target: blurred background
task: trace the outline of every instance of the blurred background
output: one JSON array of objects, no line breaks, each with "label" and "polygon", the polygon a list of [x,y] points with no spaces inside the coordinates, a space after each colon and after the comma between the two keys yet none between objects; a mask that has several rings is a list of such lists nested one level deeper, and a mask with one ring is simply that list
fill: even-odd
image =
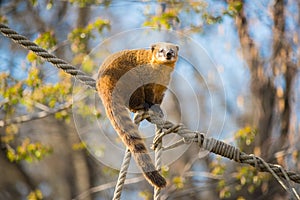
[{"label": "blurred background", "polygon": [[[75,0],[0,0],[0,22],[7,25],[57,56],[71,63],[95,78],[100,64],[107,55],[119,50],[129,48],[147,48],[154,41],[169,41],[180,45],[180,58],[162,106],[167,118],[175,123],[184,123],[189,129],[204,132],[209,136],[219,139],[236,146],[247,153],[258,155],[268,162],[280,164],[285,168],[300,173],[299,153],[300,147],[300,78],[299,74],[300,58],[300,2],[296,0],[231,0],[175,1]],[[106,118],[100,100],[95,92],[25,49],[0,34],[0,199],[108,199],[112,198],[124,147]],[[161,171],[168,181],[168,185],[162,192],[162,199],[289,199],[289,195],[272,176],[266,173],[260,173],[252,167],[240,164],[203,151],[196,145],[190,145],[165,157],[172,158],[170,162],[165,161]],[[129,184],[125,185],[121,199],[152,199],[153,189],[140,174],[133,173],[128,175]],[[149,147],[153,138],[153,128],[147,123],[142,123],[141,129]],[[120,148],[119,156],[109,151],[102,138],[103,135]],[[108,157],[113,164],[101,162]],[[300,192],[299,184],[294,187]]]}]

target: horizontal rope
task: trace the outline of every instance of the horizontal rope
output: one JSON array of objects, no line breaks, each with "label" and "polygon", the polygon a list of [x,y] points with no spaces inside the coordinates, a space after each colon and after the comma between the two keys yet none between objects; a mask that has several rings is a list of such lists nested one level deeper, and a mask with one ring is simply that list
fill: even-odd
[{"label": "horizontal rope", "polygon": [[53,64],[53,65],[71,75],[77,79],[90,87],[94,89],[96,89],[96,81],[92,78],[74,66],[61,59],[58,58],[44,49],[40,47],[35,43],[31,41],[27,38],[24,36],[19,34],[5,25],[0,23],[0,32],[5,36],[11,39],[15,42],[21,45],[27,49],[32,51],[33,52],[37,55],[41,57],[45,60]]},{"label": "horizontal rope", "polygon": [[[175,133],[183,137],[179,143],[197,143],[202,148],[216,154],[238,162],[250,165],[256,168],[260,171],[265,172],[269,172],[269,171],[268,167],[271,169],[280,177],[285,178],[284,173],[279,165],[269,163],[267,168],[264,164],[263,159],[257,156],[251,155],[245,154],[247,153],[242,152],[237,148],[222,141],[217,140],[213,138],[206,137],[204,133],[200,133],[195,131],[188,130],[184,125],[175,125],[171,122],[161,118],[156,114],[150,110],[146,116],[144,112],[142,115],[150,122],[155,124],[159,127],[165,130],[162,134],[155,138],[154,137],[154,142],[153,147],[155,148],[156,145],[155,142],[162,138],[165,134]],[[294,172],[285,170],[286,173],[291,180],[297,183],[300,183],[300,175]],[[168,131],[171,129],[173,131]]]},{"label": "horizontal rope", "polygon": [[[253,166],[258,170],[264,172],[268,172],[272,174],[285,190],[286,190],[297,199],[300,199],[300,198],[295,189],[291,186],[290,181],[294,181],[296,183],[300,183],[300,175],[292,171],[288,171],[279,165],[275,164],[271,164],[266,162],[261,158],[257,156],[253,155],[249,155],[241,151],[237,148],[224,142],[210,137],[206,137],[204,133],[200,133],[195,131],[188,130],[183,124],[175,125],[171,122],[163,119],[158,114],[154,112],[150,109],[148,112],[140,111],[139,115],[143,118],[146,119],[157,126],[163,130],[160,135],[156,135],[154,139],[153,146],[154,150],[157,146],[157,142],[161,140],[163,136],[171,133],[175,133],[181,136],[183,138],[172,145],[162,149],[169,149],[174,148],[182,144],[191,143],[198,143],[199,147],[200,147],[208,151],[235,161],[241,163],[247,164]],[[288,188],[282,181],[279,177],[286,179],[289,184]]]}]

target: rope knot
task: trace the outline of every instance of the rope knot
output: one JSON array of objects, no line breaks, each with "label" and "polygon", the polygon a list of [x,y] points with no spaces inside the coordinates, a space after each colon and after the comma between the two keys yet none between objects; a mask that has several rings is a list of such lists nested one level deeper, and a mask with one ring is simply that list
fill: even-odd
[{"label": "rope knot", "polygon": [[135,114],[134,112],[134,115],[133,119],[134,123],[138,125],[139,123],[145,119],[148,119],[150,116],[148,112],[149,111],[142,110],[137,111]]}]

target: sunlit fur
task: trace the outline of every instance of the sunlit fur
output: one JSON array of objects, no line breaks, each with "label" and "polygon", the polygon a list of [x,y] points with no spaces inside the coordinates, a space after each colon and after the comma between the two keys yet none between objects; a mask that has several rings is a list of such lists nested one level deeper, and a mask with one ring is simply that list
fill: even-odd
[{"label": "sunlit fur", "polygon": [[[111,55],[104,61],[100,68],[97,83],[97,88],[98,92],[106,111],[107,116],[110,120],[112,125],[124,143],[130,150],[136,162],[141,169],[148,182],[154,186],[161,188],[166,186],[166,181],[155,168],[149,155],[145,144],[138,130],[138,126],[133,123],[128,112],[127,107],[134,113],[142,109],[146,110],[153,105],[160,105],[162,101],[177,60],[178,54],[178,46],[168,43],[158,43],[151,46],[151,49],[146,49],[124,50]],[[137,87],[132,95],[129,88],[125,87],[128,83],[131,86]],[[139,86],[137,82],[144,82],[146,83]],[[125,101],[130,97],[129,102]],[[150,82],[146,80],[151,80]]]},{"label": "sunlit fur", "polygon": [[[173,63],[177,61],[178,57],[178,52],[179,48],[178,46],[171,43],[166,43],[160,42],[162,43],[157,43],[152,45],[151,47],[152,53],[152,63],[163,64]],[[170,54],[171,56],[168,60],[167,54]]]}]

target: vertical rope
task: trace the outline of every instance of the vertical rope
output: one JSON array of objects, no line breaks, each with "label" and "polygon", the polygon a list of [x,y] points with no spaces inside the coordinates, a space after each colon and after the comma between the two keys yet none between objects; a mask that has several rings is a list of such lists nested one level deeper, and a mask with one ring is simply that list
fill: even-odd
[{"label": "vertical rope", "polygon": [[[157,146],[155,150],[155,168],[159,171],[161,170],[162,162],[161,158],[162,156],[162,140],[160,139],[157,144]],[[157,187],[154,187],[154,200],[160,200],[161,196],[161,189]],[[156,135],[158,135],[162,133],[162,129],[159,129],[156,125]]]},{"label": "vertical rope", "polygon": [[[117,184],[116,184],[114,193],[113,200],[119,200],[121,196],[122,190],[125,183],[126,177],[130,162],[131,157],[131,153],[129,149],[127,147],[126,150],[121,167],[119,174],[118,181],[117,179]],[[136,125],[139,126],[140,123],[143,119],[142,115],[138,114],[140,113],[135,113],[133,120]]]},{"label": "vertical rope", "polygon": [[119,173],[119,178],[118,176],[117,184],[116,184],[114,193],[113,200],[119,200],[121,196],[121,194],[126,178],[127,172],[130,162],[131,157],[131,153],[129,149],[127,147],[126,150],[121,167],[121,169]]}]

